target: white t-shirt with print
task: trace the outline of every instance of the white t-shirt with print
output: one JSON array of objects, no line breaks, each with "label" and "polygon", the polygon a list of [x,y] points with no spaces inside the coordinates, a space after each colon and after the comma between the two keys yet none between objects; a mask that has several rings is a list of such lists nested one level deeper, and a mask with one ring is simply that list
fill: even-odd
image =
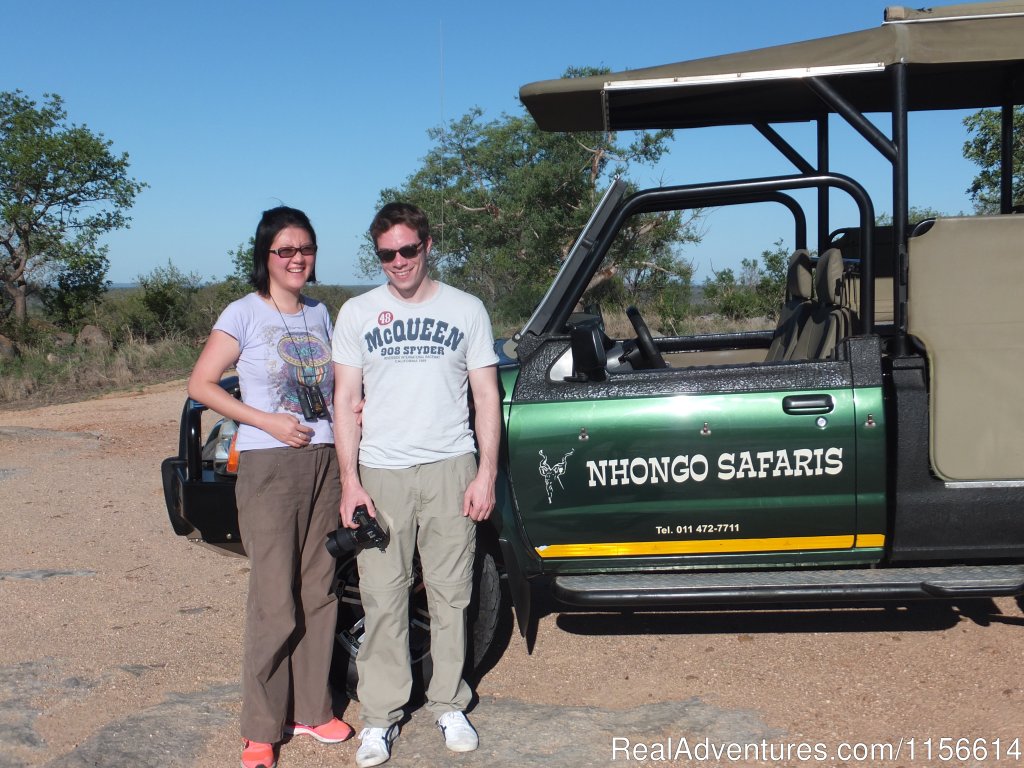
[{"label": "white t-shirt with print", "polygon": [[[333,367],[331,361],[331,344],[332,326],[329,312],[324,304],[304,296],[301,313],[282,314],[255,293],[251,293],[226,307],[213,327],[238,340],[241,354],[236,365],[243,402],[261,411],[272,413],[290,413],[315,430],[310,443],[333,443]],[[319,386],[332,417],[308,421],[304,419],[297,395],[298,381]],[[240,451],[286,446],[268,433],[249,425],[239,426],[237,447]]]},{"label": "white t-shirt with print", "polygon": [[359,463],[373,468],[405,468],[475,452],[475,443],[469,425],[468,396],[468,371],[497,364],[490,321],[482,302],[474,296],[439,282],[436,293],[426,301],[411,304],[398,298],[384,285],[350,299],[342,306],[333,335],[333,359],[337,363],[362,369],[365,403],[363,408]]}]

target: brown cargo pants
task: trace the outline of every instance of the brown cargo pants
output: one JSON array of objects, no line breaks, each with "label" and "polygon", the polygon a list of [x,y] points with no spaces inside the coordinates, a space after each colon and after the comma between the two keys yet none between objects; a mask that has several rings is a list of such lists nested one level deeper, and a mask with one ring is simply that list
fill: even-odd
[{"label": "brown cargo pants", "polygon": [[250,564],[242,678],[243,701],[240,726],[243,739],[274,744],[282,740],[286,721],[291,720],[317,726],[333,718],[328,678],[332,656],[338,604],[330,590],[336,563],[324,545],[327,533],[338,528],[340,500],[339,474],[333,445],[321,444],[298,448],[274,448],[248,451],[241,453],[236,490],[240,533]]}]

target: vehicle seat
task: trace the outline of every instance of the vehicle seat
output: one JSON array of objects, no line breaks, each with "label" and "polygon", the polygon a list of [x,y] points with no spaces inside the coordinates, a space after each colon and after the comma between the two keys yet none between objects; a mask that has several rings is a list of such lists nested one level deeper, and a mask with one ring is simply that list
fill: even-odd
[{"label": "vehicle seat", "polygon": [[791,256],[787,273],[786,296],[779,315],[778,323],[765,360],[769,362],[790,359],[800,331],[810,315],[813,308],[812,295],[813,282],[812,265],[809,252],[805,249],[798,249]]},{"label": "vehicle seat", "polygon": [[819,259],[814,272],[815,300],[808,319],[799,333],[791,355],[788,359],[801,360],[829,359],[834,357],[837,345],[850,331],[853,322],[848,309],[842,306],[842,283],[844,268],[841,252],[836,248],[830,248]]},{"label": "vehicle seat", "polygon": [[[892,225],[874,226],[874,320],[876,324],[893,325],[895,316],[893,287],[895,266],[893,257],[894,251],[894,233]],[[854,266],[844,271],[844,286],[843,305],[849,308],[852,319],[860,326],[860,299],[861,287],[860,266],[862,241],[859,228],[845,228],[832,234],[829,244],[841,249],[845,264]]]}]

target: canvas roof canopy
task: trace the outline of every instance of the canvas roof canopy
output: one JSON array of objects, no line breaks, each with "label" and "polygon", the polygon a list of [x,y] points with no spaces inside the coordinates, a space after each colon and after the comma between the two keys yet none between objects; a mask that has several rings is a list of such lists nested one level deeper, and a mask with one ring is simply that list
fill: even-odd
[{"label": "canvas roof canopy", "polygon": [[829,107],[807,84],[807,78],[823,79],[860,113],[892,111],[893,85],[887,68],[900,63],[906,64],[908,110],[971,109],[1024,103],[1024,0],[976,3],[919,10],[895,7],[886,8],[884,24],[876,28],[785,45],[591,77],[540,81],[521,87],[520,98],[541,129],[555,131],[625,130],[814,120],[829,112]]}]

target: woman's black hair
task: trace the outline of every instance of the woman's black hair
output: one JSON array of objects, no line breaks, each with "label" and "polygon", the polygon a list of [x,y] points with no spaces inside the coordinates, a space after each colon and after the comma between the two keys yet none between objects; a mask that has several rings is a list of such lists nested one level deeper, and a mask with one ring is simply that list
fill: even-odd
[{"label": "woman's black hair", "polygon": [[[250,283],[261,296],[269,296],[269,277],[268,262],[273,241],[282,230],[289,227],[297,227],[307,231],[314,245],[316,244],[316,233],[307,215],[300,210],[283,205],[263,212],[255,234],[253,253],[253,264],[249,279]],[[315,261],[308,282],[316,282]]]}]

